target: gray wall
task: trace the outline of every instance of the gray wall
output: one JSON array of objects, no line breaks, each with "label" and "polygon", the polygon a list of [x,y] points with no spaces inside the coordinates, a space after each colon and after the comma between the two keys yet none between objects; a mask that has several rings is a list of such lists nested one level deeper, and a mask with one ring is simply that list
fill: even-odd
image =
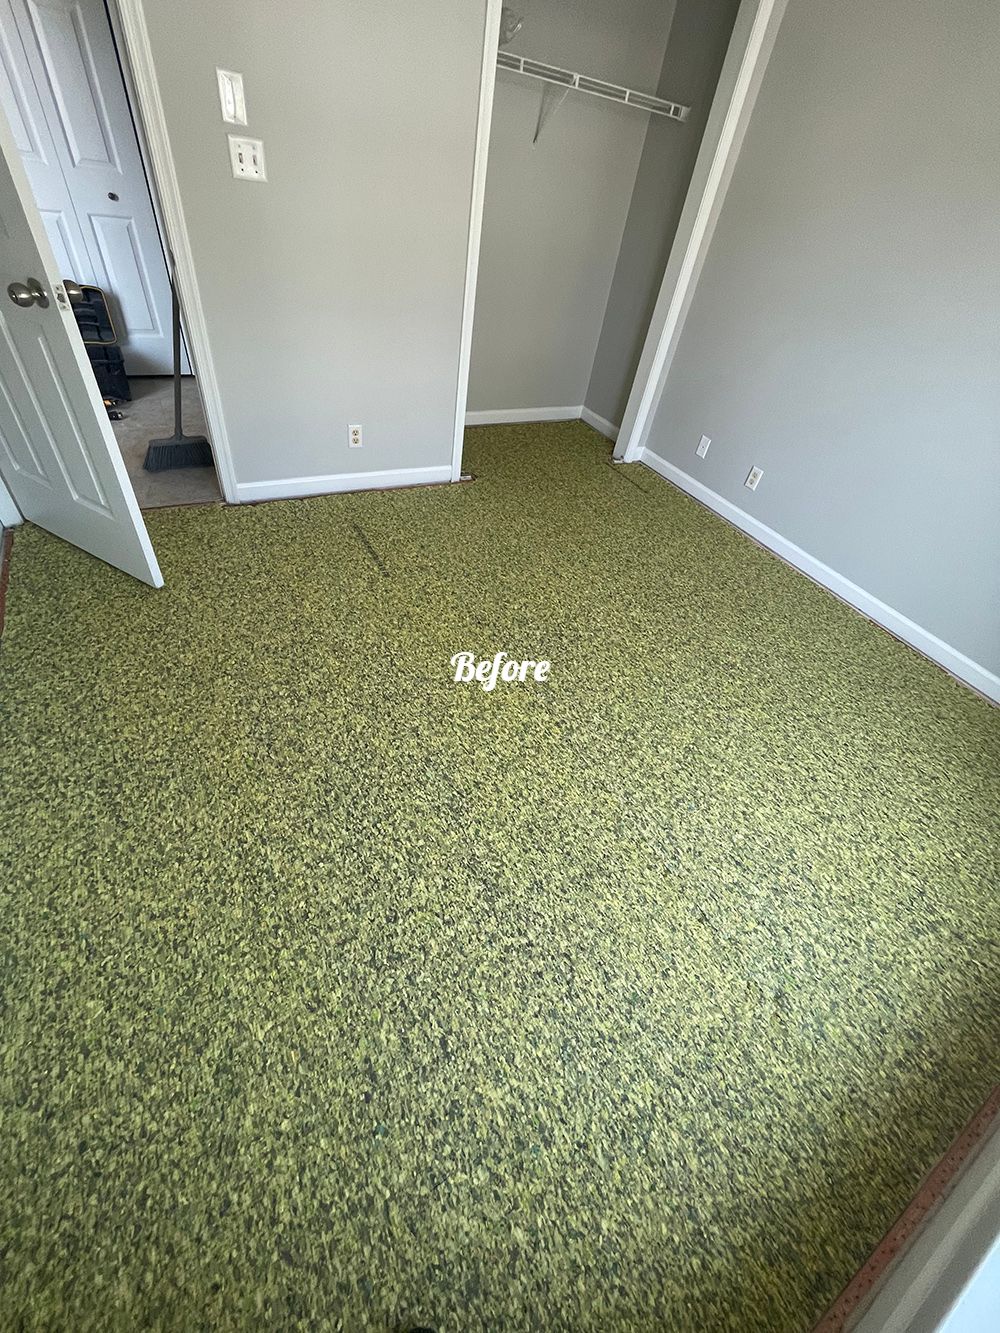
[{"label": "gray wall", "polygon": [[659,290],[740,0],[677,0],[658,88],[659,95],[691,106],[691,113],[684,124],[651,116],[585,402],[589,408],[616,426],[621,422]]},{"label": "gray wall", "polygon": [[[579,406],[584,402],[649,118],[604,100],[571,93],[546,126],[537,145],[532,144],[543,84],[500,70],[494,104],[470,376],[469,410]],[[531,0],[523,30],[507,49],[554,64],[645,90],[656,88],[673,10],[673,0]]]},{"label": "gray wall", "polygon": [[[1000,60],[1000,9],[994,0],[878,0],[790,0],[651,430],[648,446],[981,665],[1000,671],[1000,99],[995,94]],[[741,484],[752,463],[766,472],[755,494]],[[694,455],[702,431],[714,440],[704,463]]]},{"label": "gray wall", "polygon": [[[415,5],[375,4],[360,0],[173,0],[162,3],[144,5],[239,482],[443,464],[451,457],[485,6],[485,0],[422,0]],[[216,84],[216,65],[244,74],[250,135],[264,141],[269,181],[257,185],[232,179]],[[347,426],[356,421],[365,425],[365,448],[348,451]]]}]

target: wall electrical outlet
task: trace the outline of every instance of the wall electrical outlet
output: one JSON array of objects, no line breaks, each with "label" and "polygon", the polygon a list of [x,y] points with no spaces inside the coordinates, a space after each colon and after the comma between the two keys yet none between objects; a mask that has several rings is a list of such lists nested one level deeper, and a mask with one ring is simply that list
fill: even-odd
[{"label": "wall electrical outlet", "polygon": [[234,178],[262,182],[267,180],[266,176],[263,145],[261,141],[229,135],[228,138],[232,171]]},{"label": "wall electrical outlet", "polygon": [[696,452],[698,457],[703,458],[707,455],[711,442],[710,437],[703,435],[697,448]]},{"label": "wall electrical outlet", "polygon": [[746,487],[752,490],[756,489],[763,475],[763,470],[755,466],[750,470],[744,483]]},{"label": "wall electrical outlet", "polygon": [[349,426],[349,439],[348,443],[350,448],[363,448],[363,429],[361,424],[353,424]]},{"label": "wall electrical outlet", "polygon": [[242,76],[238,73],[217,68],[217,74],[222,118],[225,123],[245,126],[247,122],[246,108]]}]

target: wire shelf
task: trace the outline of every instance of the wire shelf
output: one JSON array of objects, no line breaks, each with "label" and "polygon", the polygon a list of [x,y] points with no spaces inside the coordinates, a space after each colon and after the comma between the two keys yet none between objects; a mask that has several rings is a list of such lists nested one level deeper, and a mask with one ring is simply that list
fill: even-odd
[{"label": "wire shelf", "polygon": [[604,81],[501,50],[497,55],[497,67],[565,88],[605,98],[644,112],[660,115],[682,122],[686,120],[691,110],[688,106]]}]

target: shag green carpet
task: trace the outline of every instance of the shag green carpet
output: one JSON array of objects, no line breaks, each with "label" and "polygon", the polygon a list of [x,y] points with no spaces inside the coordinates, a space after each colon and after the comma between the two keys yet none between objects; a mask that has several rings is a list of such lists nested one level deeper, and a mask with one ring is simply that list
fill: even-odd
[{"label": "shag green carpet", "polygon": [[[156,593],[30,526],[15,536],[2,653],[2,788],[0,800],[0,1324],[4,1330],[392,1330],[422,1321],[442,1329],[790,1333],[810,1327],[999,1076],[1000,984],[996,848],[1000,713],[640,466],[610,467],[607,443],[578,423],[470,431],[471,485],[147,515],[168,586]],[[482,689],[451,683],[450,657],[497,652],[552,662],[550,680]]]}]

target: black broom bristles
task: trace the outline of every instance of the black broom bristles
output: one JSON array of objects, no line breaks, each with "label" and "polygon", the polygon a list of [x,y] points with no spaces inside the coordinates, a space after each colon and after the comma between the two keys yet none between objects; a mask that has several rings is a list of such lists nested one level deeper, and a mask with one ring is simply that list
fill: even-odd
[{"label": "black broom bristles", "polygon": [[145,470],[152,472],[174,468],[197,466],[213,466],[214,462],[208,438],[201,435],[185,435],[182,422],[181,350],[180,345],[180,312],[176,288],[171,281],[173,329],[174,391],[174,435],[168,438],[150,440],[143,465]]}]

